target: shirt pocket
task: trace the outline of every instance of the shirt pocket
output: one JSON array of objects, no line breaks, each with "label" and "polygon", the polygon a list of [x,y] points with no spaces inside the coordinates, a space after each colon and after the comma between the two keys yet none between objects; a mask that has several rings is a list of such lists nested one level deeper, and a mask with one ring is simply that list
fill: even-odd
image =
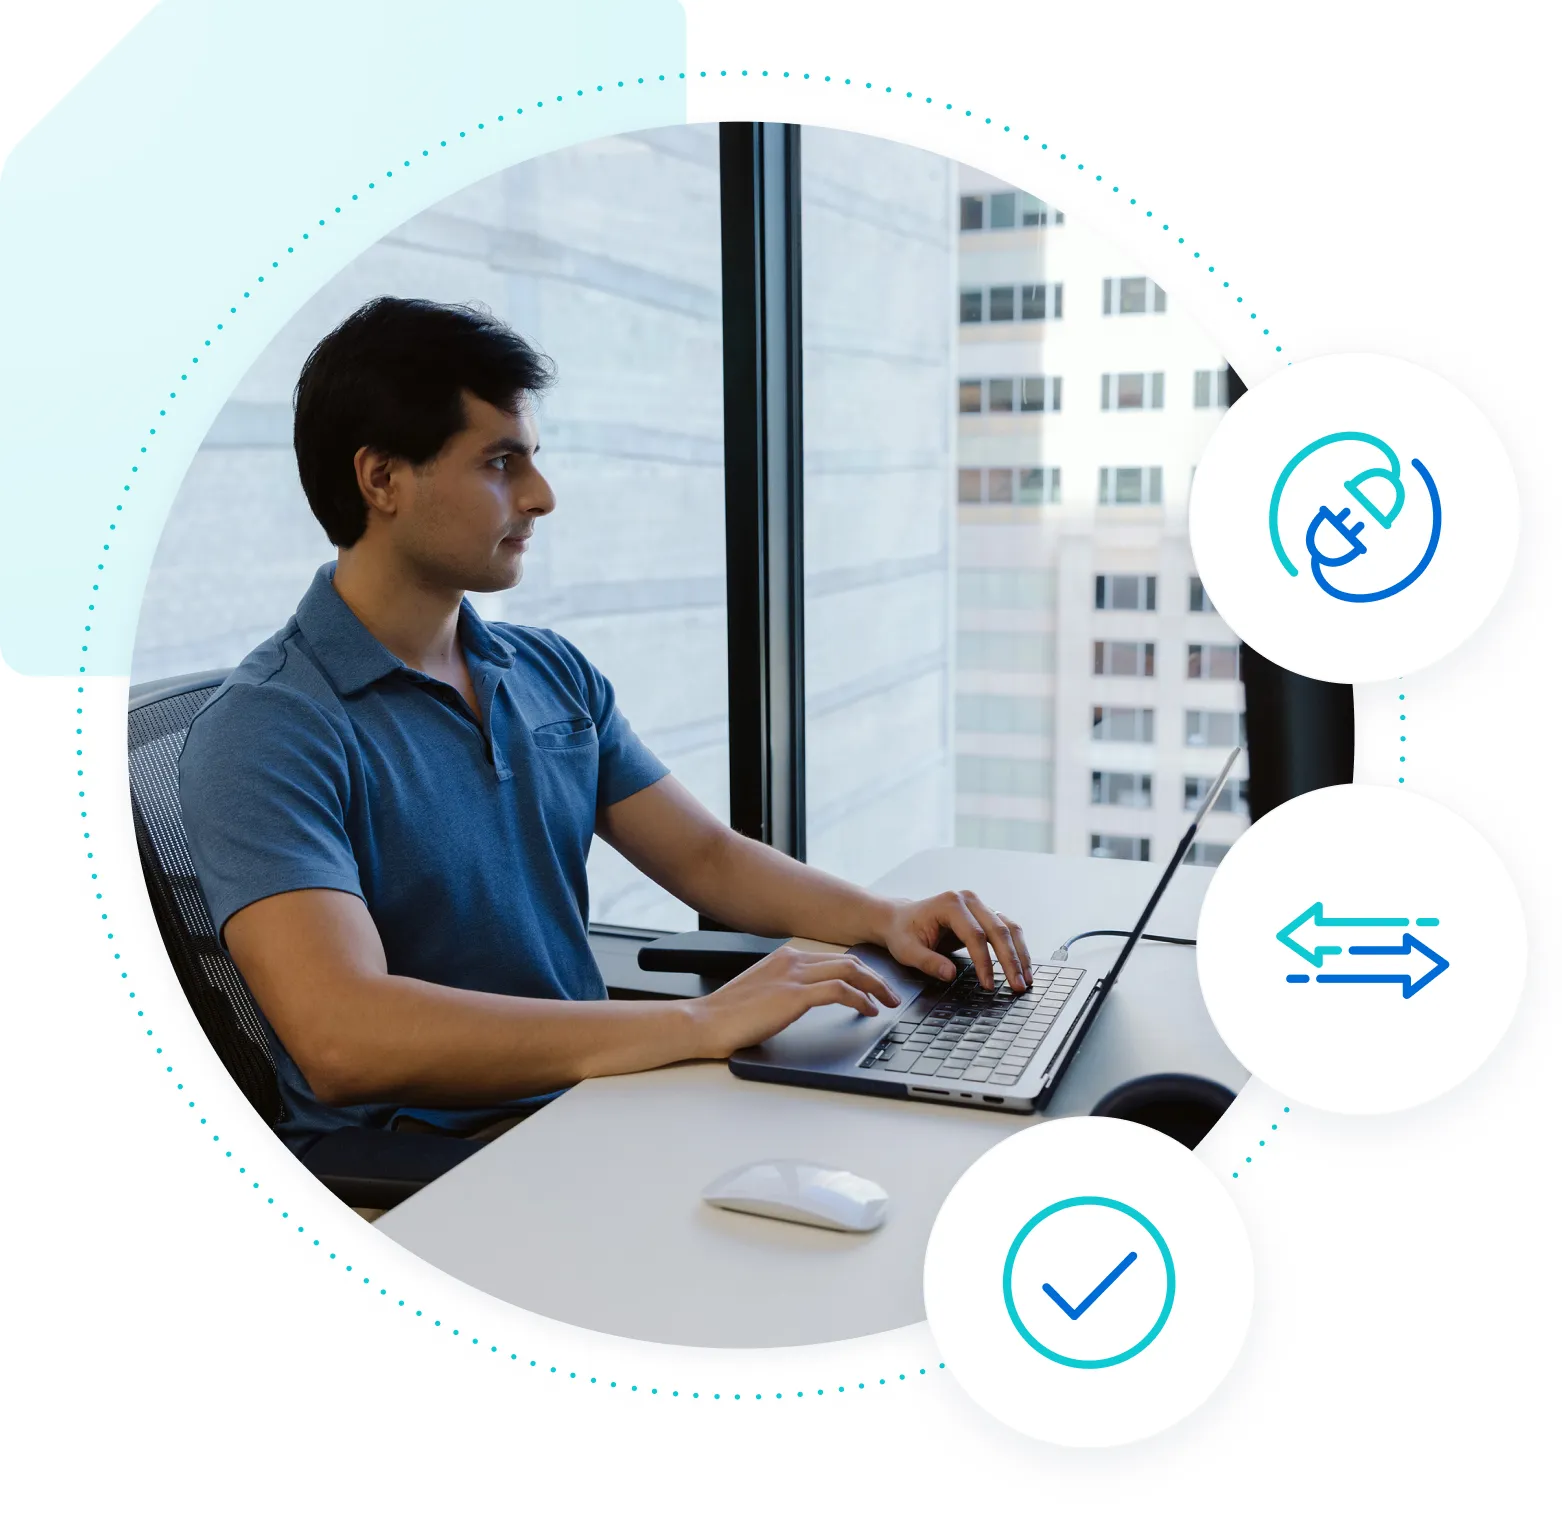
[{"label": "shirt pocket", "polygon": [[532,739],[537,749],[550,751],[588,749],[595,746],[597,737],[595,728],[591,718],[585,714],[541,725],[532,729]]}]

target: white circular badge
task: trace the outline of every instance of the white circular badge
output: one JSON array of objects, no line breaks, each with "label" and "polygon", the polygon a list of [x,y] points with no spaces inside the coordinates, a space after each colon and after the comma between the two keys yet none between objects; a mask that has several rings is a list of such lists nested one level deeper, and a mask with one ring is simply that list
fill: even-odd
[{"label": "white circular badge", "polygon": [[1385,680],[1431,664],[1461,644],[1491,612],[1511,572],[1518,538],[1518,492],[1511,465],[1492,427],[1465,396],[1441,377],[1404,361],[1370,354],[1317,358],[1286,368],[1242,397],[1223,418],[1197,466],[1190,504],[1189,532],[1195,564],[1213,604],[1239,637],[1279,665],[1318,679],[1346,683]]},{"label": "white circular badge", "polygon": [[1294,1099],[1337,1113],[1380,1113],[1404,1109],[1439,1095],[1470,1075],[1495,1047],[1513,1017],[1525,976],[1527,933],[1518,895],[1496,854],[1474,828],[1438,803],[1397,789],[1347,784],[1302,794],[1264,816],[1237,840],[1210,884],[1198,922],[1197,966],[1201,990],[1216,1028],[1237,1059],[1265,1082]]},{"label": "white circular badge", "polygon": [[1020,1132],[983,1155],[957,1182],[936,1218],[925,1260],[924,1296],[930,1327],[948,1368],[965,1391],[995,1418],[1026,1434],[1068,1446],[1107,1446],[1144,1438],[1170,1425],[1200,1405],[1233,1364],[1246,1333],[1253,1295],[1252,1253],[1235,1206],[1208,1168],[1183,1146],[1144,1126],[1104,1118],[1071,1118],[1044,1123]]}]

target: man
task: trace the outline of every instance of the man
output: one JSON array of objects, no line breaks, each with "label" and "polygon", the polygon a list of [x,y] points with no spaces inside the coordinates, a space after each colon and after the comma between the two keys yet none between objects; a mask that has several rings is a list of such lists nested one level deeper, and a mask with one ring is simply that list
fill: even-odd
[{"label": "man", "polygon": [[842,1003],[869,1014],[896,994],[854,956],[781,950],[705,998],[610,1002],[588,945],[586,856],[594,832],[685,903],[748,932],[884,945],[901,962],[947,980],[957,969],[937,946],[962,941],[990,986],[992,951],[1013,985],[1024,983],[1031,965],[1021,930],[965,891],[916,902],[878,898],[733,832],[703,808],[633,734],[604,676],[564,638],[548,630],[483,621],[463,595],[515,586],[533,533],[557,503],[539,468],[534,400],[551,381],[550,364],[501,323],[473,310],[382,297],[355,312],[308,356],[295,393],[295,449],[304,493],[338,553],[315,577],[289,624],[246,657],[193,722],[180,762],[181,800],[195,864],[215,924],[271,1025],[286,1116],[281,1132],[298,1149],[338,1125],[426,1125],[463,1134],[494,1130],[579,1079],[728,1054],[773,1035],[815,1005]]}]

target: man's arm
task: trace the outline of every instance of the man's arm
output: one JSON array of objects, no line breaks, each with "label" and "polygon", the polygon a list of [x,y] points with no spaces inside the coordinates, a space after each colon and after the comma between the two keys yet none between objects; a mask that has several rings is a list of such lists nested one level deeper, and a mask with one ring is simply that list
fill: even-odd
[{"label": "man's arm", "polygon": [[750,933],[801,937],[837,944],[869,942],[885,946],[901,963],[947,981],[957,968],[938,948],[952,935],[970,951],[983,986],[992,986],[990,949],[1012,986],[1026,985],[1031,961],[1020,926],[989,909],[972,891],[950,891],[916,902],[883,898],[794,860],[725,826],[674,778],[670,775],[599,811],[596,832],[643,872],[702,913]]},{"label": "man's arm", "polygon": [[812,1006],[842,1003],[875,1013],[874,998],[893,1007],[895,993],[854,957],[793,951],[767,959],[705,998],[671,1001],[563,1001],[479,993],[389,974],[380,936],[362,899],[341,890],[305,889],[268,896],[232,914],[223,929],[227,947],[277,1034],[320,1101],[337,1106],[372,1101],[472,1106],[550,1091],[588,1077],[640,1070],[688,1058],[720,1058],[776,1033]]}]

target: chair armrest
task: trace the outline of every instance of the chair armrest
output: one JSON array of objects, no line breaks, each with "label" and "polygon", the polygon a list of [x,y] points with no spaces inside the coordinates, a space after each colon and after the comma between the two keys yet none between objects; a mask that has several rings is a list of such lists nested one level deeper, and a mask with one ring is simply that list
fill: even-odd
[{"label": "chair armrest", "polygon": [[462,1137],[346,1127],[325,1133],[300,1154],[304,1165],[347,1205],[357,1208],[391,1208],[481,1149],[486,1142]]}]

